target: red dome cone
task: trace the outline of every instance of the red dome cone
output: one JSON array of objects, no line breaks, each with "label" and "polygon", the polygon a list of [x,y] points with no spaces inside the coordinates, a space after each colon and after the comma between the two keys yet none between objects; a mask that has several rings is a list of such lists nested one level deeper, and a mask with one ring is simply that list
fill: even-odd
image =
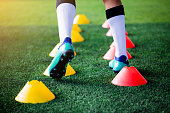
[{"label": "red dome cone", "polygon": [[[112,35],[112,33],[110,29],[109,29],[107,33],[106,32],[106,36],[111,37]],[[128,34],[126,30],[125,33],[126,37]]]},{"label": "red dome cone", "polygon": [[126,51],[127,53],[128,59],[131,59],[132,57],[128,51]]},{"label": "red dome cone", "polygon": [[130,40],[128,36],[126,36],[126,48],[134,48],[135,46],[131,40]]},{"label": "red dome cone", "polygon": [[107,20],[106,19],[102,26],[104,28],[110,28],[109,24]]},{"label": "red dome cone", "polygon": [[115,47],[111,47],[106,53],[103,57],[104,59],[109,60],[113,60],[115,56],[116,47],[115,49]]},{"label": "red dome cone", "polygon": [[112,84],[120,86],[136,86],[143,85],[147,83],[146,79],[142,76],[136,68],[132,66],[130,67],[125,66],[116,76],[111,82]]},{"label": "red dome cone", "polygon": [[125,29],[125,35],[128,35],[127,31]]},{"label": "red dome cone", "polygon": [[112,37],[112,33],[110,29],[109,29],[107,33],[106,32],[106,36]]},{"label": "red dome cone", "polygon": [[[130,40],[128,36],[126,36],[126,48],[134,48],[135,46],[131,40]],[[111,47],[115,46],[113,41],[112,44],[109,46]]]},{"label": "red dome cone", "polygon": [[[109,60],[113,60],[115,57],[115,53],[116,49],[115,46],[114,46],[110,48],[103,57],[103,59]],[[128,51],[126,51],[127,53],[128,59],[131,59],[132,57]]]},{"label": "red dome cone", "polygon": [[110,46],[110,48],[113,47],[115,47],[114,42],[114,40]]}]

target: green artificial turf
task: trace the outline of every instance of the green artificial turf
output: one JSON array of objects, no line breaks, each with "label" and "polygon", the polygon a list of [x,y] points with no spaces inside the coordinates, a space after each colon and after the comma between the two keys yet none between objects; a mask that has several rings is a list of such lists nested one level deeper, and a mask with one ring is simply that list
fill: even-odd
[{"label": "green artificial turf", "polygon": [[[135,66],[148,82],[146,85],[135,87],[120,87],[111,84],[111,80],[116,76],[108,66],[109,61],[103,59],[102,57],[107,51],[113,40],[111,37],[106,37],[105,34],[108,29],[103,29],[101,26],[105,19],[105,14],[104,7],[101,0],[77,0],[77,14],[85,14],[92,23],[88,25],[79,25],[82,30],[81,34],[86,41],[79,43],[74,43],[73,45],[77,54],[70,64],[77,72],[74,76],[64,77],[60,80],[54,80],[42,74],[50,63],[52,59],[48,55],[54,47],[59,41],[57,23],[55,9],[55,0],[39,0],[35,1],[31,0],[0,0],[0,81],[0,112],[72,112],[92,112],[117,112],[149,112],[147,113],[163,112],[167,113],[170,112],[170,97],[169,92],[170,83],[169,78],[170,36],[170,11],[169,7],[170,3],[168,0],[142,0],[144,1],[134,0],[123,1],[125,7],[126,17],[126,29],[129,34],[129,37],[137,47],[127,50],[134,57],[129,60],[131,66]],[[56,97],[55,99],[49,102],[40,104],[23,104],[15,101],[14,99],[27,82],[32,80],[38,80],[43,82],[52,92]]]}]

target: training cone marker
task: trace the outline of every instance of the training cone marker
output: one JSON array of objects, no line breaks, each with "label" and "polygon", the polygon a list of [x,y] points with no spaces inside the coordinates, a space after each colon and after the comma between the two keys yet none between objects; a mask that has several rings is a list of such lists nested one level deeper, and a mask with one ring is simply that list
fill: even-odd
[{"label": "training cone marker", "polygon": [[109,29],[107,33],[106,32],[106,36],[112,37],[112,33],[110,29]]},{"label": "training cone marker", "polygon": [[58,43],[50,53],[49,56],[51,57],[55,57],[55,56],[60,45],[60,43]]},{"label": "training cone marker", "polygon": [[49,65],[46,70],[45,70],[43,74],[47,76],[51,76],[49,74]]},{"label": "training cone marker", "polygon": [[[67,67],[65,76],[75,75],[74,74],[76,73],[74,69],[68,64]],[[49,74],[49,65],[46,70],[45,70],[43,74],[47,76],[51,76]]]},{"label": "training cone marker", "polygon": [[128,35],[127,31],[125,29],[125,35]]},{"label": "training cone marker", "polygon": [[84,41],[84,39],[80,34],[78,31],[72,31],[71,36],[72,42],[80,42]]},{"label": "training cone marker", "polygon": [[130,40],[128,36],[126,36],[126,48],[134,48],[135,46],[131,40]]},{"label": "training cone marker", "polygon": [[110,28],[109,24],[107,20],[106,19],[102,26],[104,28]]},{"label": "training cone marker", "polygon": [[68,63],[66,72],[65,76],[70,76],[75,74],[76,73],[74,69],[73,69]]},{"label": "training cone marker", "polygon": [[[110,28],[109,24],[107,20],[105,20],[105,21],[102,25],[103,28]],[[112,36],[110,29],[106,34],[106,36]],[[125,29],[125,35],[128,35],[127,31]]]},{"label": "training cone marker", "polygon": [[26,84],[16,97],[15,100],[22,103],[44,103],[52,100],[56,98],[55,97],[53,93],[40,81],[34,80],[31,81],[26,83]]},{"label": "training cone marker", "polygon": [[89,24],[90,23],[88,19],[85,15],[79,14],[81,15],[77,15],[74,19],[73,23],[76,24]]},{"label": "training cone marker", "polygon": [[75,31],[81,32],[82,31],[77,24],[73,24],[72,30]]},{"label": "training cone marker", "polygon": [[[111,37],[112,37],[112,33],[110,29],[109,29],[107,33],[106,32],[106,36]],[[125,33],[126,37],[128,34],[126,30]]]},{"label": "training cone marker", "polygon": [[[55,57],[56,54],[60,45],[60,43],[58,43],[50,53],[49,56],[51,57]],[[76,52],[74,50],[74,54],[76,57]]]},{"label": "training cone marker", "polygon": [[[103,59],[109,60],[113,60],[115,57],[115,55],[116,47],[114,46],[110,48],[103,57]],[[127,53],[128,59],[131,59],[132,57],[128,51],[126,51]]]},{"label": "training cone marker", "polygon": [[[134,48],[135,46],[131,40],[130,40],[128,36],[126,36],[126,48]],[[109,46],[111,47],[115,47],[114,42],[111,42],[113,43]]]},{"label": "training cone marker", "polygon": [[110,46],[110,48],[113,47],[115,47],[114,40]]},{"label": "training cone marker", "polygon": [[146,79],[142,76],[136,68],[132,66],[130,67],[125,66],[116,76],[111,82],[112,84],[120,86],[136,86],[143,85],[147,83]]},{"label": "training cone marker", "polygon": [[132,57],[128,51],[126,51],[127,53],[128,59],[131,59]]},{"label": "training cone marker", "polygon": [[115,54],[116,48],[115,47],[111,47],[106,53],[103,57],[103,59],[109,60],[113,60],[115,58]]}]

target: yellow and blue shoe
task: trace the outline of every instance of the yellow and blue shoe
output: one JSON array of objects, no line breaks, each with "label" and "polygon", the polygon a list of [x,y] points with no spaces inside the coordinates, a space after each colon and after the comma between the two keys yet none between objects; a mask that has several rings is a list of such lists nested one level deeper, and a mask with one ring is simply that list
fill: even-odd
[{"label": "yellow and blue shoe", "polygon": [[67,37],[66,37],[63,43],[60,45],[56,54],[50,65],[49,69],[49,73],[50,77],[55,78],[62,78],[60,77],[65,76],[67,66],[68,62],[70,62],[74,56],[74,50],[72,45],[71,38]]},{"label": "yellow and blue shoe", "polygon": [[118,73],[123,67],[128,66],[129,66],[129,63],[126,56],[124,55],[123,55],[119,57],[115,57],[115,59],[110,61],[109,63],[109,67],[114,71],[112,72]]}]

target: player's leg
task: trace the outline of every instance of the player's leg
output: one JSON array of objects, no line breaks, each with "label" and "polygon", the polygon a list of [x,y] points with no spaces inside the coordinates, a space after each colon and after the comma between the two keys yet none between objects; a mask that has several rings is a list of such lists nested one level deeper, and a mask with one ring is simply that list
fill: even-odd
[{"label": "player's leg", "polygon": [[72,44],[71,38],[71,34],[73,23],[74,18],[76,9],[75,4],[75,0],[56,0],[56,8],[58,23],[59,32],[60,44],[62,45],[60,45],[56,55],[52,61],[50,65],[49,72],[50,76],[53,78],[60,78],[65,75],[66,71],[66,68],[68,63],[74,56],[74,50]]},{"label": "player's leg", "polygon": [[60,39],[60,43],[62,43],[66,37],[71,37],[71,32],[73,24],[73,21],[75,14],[76,9],[75,4],[75,0],[56,0],[56,9],[58,22],[59,34]]},{"label": "player's leg", "polygon": [[128,59],[126,51],[126,46],[125,29],[125,21],[124,10],[123,6],[121,2],[121,0],[103,0],[104,3],[106,8],[106,17],[108,22],[110,26],[111,31],[114,39],[116,49],[115,58],[115,59],[110,62],[109,65],[112,69],[113,67],[113,71],[117,73],[118,72],[125,66],[128,66],[129,64],[127,59]]}]

